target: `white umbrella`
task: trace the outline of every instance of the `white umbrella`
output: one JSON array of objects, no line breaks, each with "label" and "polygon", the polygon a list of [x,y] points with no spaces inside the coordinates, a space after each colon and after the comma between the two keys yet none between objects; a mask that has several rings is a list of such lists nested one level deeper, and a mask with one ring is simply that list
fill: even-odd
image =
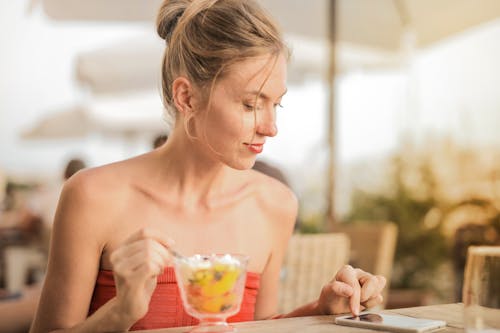
[{"label": "white umbrella", "polygon": [[79,138],[94,134],[124,138],[147,137],[153,137],[160,133],[168,133],[168,126],[162,115],[160,97],[154,95],[141,95],[125,97],[121,96],[99,100],[90,105],[69,107],[49,114],[21,134],[22,139],[29,140],[53,140]]},{"label": "white umbrella", "polygon": [[[399,48],[401,35],[409,24],[415,29],[417,46],[426,46],[470,27],[500,17],[500,1],[496,0],[337,0],[337,41],[366,45],[373,47],[395,50]],[[152,21],[162,0],[32,0],[42,2],[44,10],[49,17],[56,20],[132,21]],[[260,0],[261,4],[269,10],[280,22],[286,32],[310,37],[328,39],[328,12],[329,0]]]},{"label": "white umbrella", "polygon": [[[473,26],[500,17],[500,2],[496,0],[336,0],[336,40],[370,47],[394,50],[399,50],[401,37],[409,25],[414,29],[416,36],[416,45],[421,48]],[[309,1],[293,0],[261,0],[262,5],[268,8],[279,20],[285,31],[312,37],[328,38],[329,4],[331,0],[313,0]]]},{"label": "white umbrella", "polygon": [[83,20],[106,21],[146,21],[153,20],[157,10],[162,2],[162,0],[32,0],[42,2],[44,10],[49,17],[56,20]]},{"label": "white umbrella", "polygon": [[23,140],[33,140],[46,139],[51,140],[80,138],[88,135],[91,131],[91,124],[88,117],[83,109],[79,107],[74,107],[69,110],[58,111],[50,114],[40,120],[34,125],[20,134]]},{"label": "white umbrella", "polygon": [[[151,33],[147,33],[142,36],[116,43],[107,47],[83,53],[78,56],[75,64],[76,78],[93,92],[98,94],[121,93],[125,91],[151,90],[158,91],[161,86],[161,60],[165,45],[163,40]],[[301,45],[293,49],[293,59],[289,68],[289,81],[295,83],[300,81],[309,75],[322,76],[328,62],[328,46],[325,41],[318,39],[307,39],[301,36],[291,35],[286,38],[291,45]],[[374,51],[366,48],[343,44],[337,49],[338,65],[337,72],[348,72],[353,68],[382,68],[396,65],[399,60],[398,54],[391,52]]]},{"label": "white umbrella", "polygon": [[161,56],[165,46],[164,41],[157,37],[152,32],[143,36],[116,43],[107,47],[80,54],[77,58],[75,66],[76,74],[76,78],[91,89],[95,93],[118,93],[130,90],[153,90],[158,91],[161,86],[160,74],[161,64]]}]

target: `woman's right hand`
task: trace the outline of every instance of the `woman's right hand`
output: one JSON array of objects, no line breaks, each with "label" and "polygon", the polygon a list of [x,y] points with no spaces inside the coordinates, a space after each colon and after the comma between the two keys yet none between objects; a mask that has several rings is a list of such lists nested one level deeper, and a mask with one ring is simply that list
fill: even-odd
[{"label": "woman's right hand", "polygon": [[125,320],[130,321],[131,325],[141,318],[147,313],[151,297],[157,282],[157,276],[161,274],[170,261],[171,257],[167,248],[173,245],[173,241],[154,232],[150,229],[144,228],[135,233],[110,255],[110,259],[113,269],[116,288],[116,303],[121,315]]}]

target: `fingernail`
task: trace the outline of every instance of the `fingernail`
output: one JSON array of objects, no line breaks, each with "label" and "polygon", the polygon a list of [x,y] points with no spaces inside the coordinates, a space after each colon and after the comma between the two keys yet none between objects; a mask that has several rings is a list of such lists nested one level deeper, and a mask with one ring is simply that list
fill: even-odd
[{"label": "fingernail", "polygon": [[355,305],[354,310],[354,312],[355,316],[359,316],[360,310],[360,309],[359,305]]}]

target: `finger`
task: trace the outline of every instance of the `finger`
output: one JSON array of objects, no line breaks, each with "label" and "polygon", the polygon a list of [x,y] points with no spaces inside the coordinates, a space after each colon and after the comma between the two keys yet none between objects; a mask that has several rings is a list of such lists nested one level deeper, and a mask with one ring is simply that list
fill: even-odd
[{"label": "finger", "polygon": [[145,241],[142,239],[138,240],[136,240],[130,243],[127,243],[123,245],[118,248],[111,254],[110,259],[112,262],[117,259],[115,258],[120,258],[132,256],[136,253],[142,250],[146,245]]},{"label": "finger", "polygon": [[144,262],[144,254],[140,251],[130,256],[121,257],[117,259],[112,263],[113,267],[112,268],[113,272],[119,276],[124,277],[128,277],[132,275]]},{"label": "finger", "polygon": [[146,277],[146,278],[155,277],[159,275],[163,272],[164,268],[164,266],[162,262],[158,260],[149,260],[151,261],[144,262],[133,272],[139,276]]},{"label": "finger", "polygon": [[362,303],[374,298],[375,297],[382,294],[383,291],[386,285],[386,278],[380,275],[377,275],[370,279],[375,282],[375,286],[371,292],[371,294],[370,295],[367,291],[366,296],[365,298],[361,297],[361,301]]},{"label": "finger", "polygon": [[379,287],[379,279],[375,276],[369,273],[365,272],[361,270],[357,270],[358,280],[361,286],[361,290],[360,301],[364,302],[371,298],[375,295],[379,293],[380,288]]},{"label": "finger", "polygon": [[162,258],[156,253],[148,253],[144,252],[140,253],[132,259],[132,257],[129,263],[130,267],[134,267],[129,275],[137,278],[142,278],[147,277],[147,278],[160,275],[164,271],[165,264]]},{"label": "finger", "polygon": [[155,240],[148,238],[134,241],[126,245],[122,246],[113,252],[110,257],[110,261],[113,263],[120,258],[129,257],[133,256],[138,252],[149,251],[158,252],[163,259],[164,263],[167,264],[170,260],[170,256],[166,248]]},{"label": "finger", "polygon": [[120,257],[115,257],[114,263],[114,270],[121,274],[129,275],[145,264],[148,266],[151,262],[151,266],[156,268],[150,270],[158,274],[162,272],[168,261],[168,253],[164,247],[153,240],[149,239],[136,242],[141,246],[133,253],[128,254],[124,251]]},{"label": "finger", "polygon": [[160,232],[156,230],[149,228],[141,228],[130,236],[125,242],[126,243],[131,243],[138,240],[151,238],[155,240],[161,244],[166,247],[170,247],[174,245],[175,245],[175,241],[172,239],[164,235]]},{"label": "finger", "polygon": [[170,263],[171,259],[171,255],[170,253],[164,245],[160,243],[155,240],[150,240],[150,243],[151,249],[154,253],[158,255],[161,260],[162,265],[165,266]]},{"label": "finger", "polygon": [[353,315],[358,316],[360,311],[360,296],[361,290],[360,285],[357,278],[355,270],[350,265],[346,265],[341,269],[337,275],[336,280],[346,283],[354,290],[351,296],[349,301],[350,305],[350,309]]},{"label": "finger", "polygon": [[333,281],[335,282],[331,283],[331,287],[334,293],[339,296],[344,297],[351,297],[354,291],[352,287],[350,285],[340,281]]},{"label": "finger", "polygon": [[369,308],[370,308],[374,307],[383,303],[383,296],[380,294],[379,294],[374,297],[370,299],[363,303],[362,303],[364,307]]},{"label": "finger", "polygon": [[384,276],[380,275],[376,275],[376,279],[377,278],[379,282],[378,283],[378,287],[377,293],[381,293],[386,286],[387,282],[386,278]]},{"label": "finger", "polygon": [[148,242],[148,246],[143,251],[143,264],[145,264],[148,269],[148,273],[150,276],[153,275],[155,276],[161,274],[168,261],[169,255],[165,248],[160,244],[153,240],[145,240]]}]

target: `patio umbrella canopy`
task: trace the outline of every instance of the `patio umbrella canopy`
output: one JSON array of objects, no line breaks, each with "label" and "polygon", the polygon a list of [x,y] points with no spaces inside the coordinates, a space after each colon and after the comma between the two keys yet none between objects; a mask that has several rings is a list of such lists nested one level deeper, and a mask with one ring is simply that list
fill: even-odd
[{"label": "patio umbrella canopy", "polygon": [[104,21],[153,21],[156,14],[156,12],[163,0],[41,0],[45,11],[48,16],[55,20],[81,20]]},{"label": "patio umbrella canopy", "polygon": [[[470,27],[500,17],[500,2],[496,0],[337,0],[336,40],[383,49],[395,50],[399,49],[401,36],[407,26],[411,26],[415,31],[417,38],[417,46],[426,46]],[[153,21],[162,0],[38,0],[42,2],[45,13],[54,20],[129,21]],[[328,39],[328,12],[329,0],[260,0],[261,4],[273,14],[281,24],[285,32],[313,38]]]},{"label": "patio umbrella canopy", "polygon": [[144,36],[116,43],[105,48],[95,50],[80,54],[77,58],[75,63],[76,79],[88,87],[95,93],[103,94],[116,93],[120,93],[131,90],[133,91],[150,90],[160,91],[161,83],[160,75],[161,67],[161,57],[165,47],[164,41],[150,33]]},{"label": "patio umbrella canopy", "polygon": [[[401,37],[407,28],[411,27],[415,34],[417,47],[424,47],[476,25],[500,17],[500,2],[495,0],[336,0],[336,40],[380,49],[393,50],[399,50]],[[329,0],[313,0],[309,1],[293,0],[262,0],[262,5],[268,8],[280,22],[285,32],[291,32],[311,37],[328,38]]]},{"label": "patio umbrella canopy", "polygon": [[148,96],[145,98],[141,97],[135,98],[118,98],[102,102],[97,105],[83,106],[75,106],[57,110],[41,119],[21,134],[22,140],[54,140],[82,138],[94,134],[126,138],[137,137],[153,137],[160,133],[168,133],[167,123],[162,119],[160,105],[151,107],[153,99]]},{"label": "patio umbrella canopy", "polygon": [[[125,91],[136,91],[149,90],[160,91],[161,83],[161,61],[164,48],[164,41],[149,32],[140,37],[118,42],[107,47],[83,53],[78,56],[75,63],[76,79],[96,94],[106,94],[121,93]],[[288,36],[287,40],[292,45],[301,45],[293,50],[293,59],[289,66],[288,75],[290,83],[298,83],[308,76],[323,76],[328,62],[328,46],[326,41],[309,39],[299,36]],[[337,50],[337,73],[348,72],[354,68],[377,69],[397,66],[400,62],[399,54],[392,52],[376,52],[370,49],[343,44]]]},{"label": "patio umbrella canopy", "polygon": [[70,110],[64,110],[52,113],[41,119],[34,125],[21,134],[21,138],[24,140],[41,140],[74,139],[84,137],[91,132],[91,126],[90,121],[84,110],[78,107],[76,107]]}]

